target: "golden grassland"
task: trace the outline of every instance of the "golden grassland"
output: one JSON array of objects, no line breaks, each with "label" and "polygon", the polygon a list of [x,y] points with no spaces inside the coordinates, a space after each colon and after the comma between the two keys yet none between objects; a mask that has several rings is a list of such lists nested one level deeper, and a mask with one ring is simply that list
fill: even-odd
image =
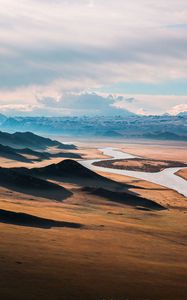
[{"label": "golden grassland", "polygon": [[[100,196],[94,195],[82,190],[80,184],[64,183],[58,183],[73,192],[72,196],[62,202],[52,201],[41,198],[20,193],[4,188],[0,188],[0,209],[15,212],[21,212],[36,216],[53,220],[71,222],[82,225],[82,228],[54,227],[50,229],[40,228],[36,226],[23,226],[12,224],[12,219],[5,223],[0,222],[0,299],[5,300],[73,300],[77,299],[83,300],[114,299],[143,300],[147,299],[154,300],[187,300],[187,288],[186,284],[187,268],[187,237],[186,233],[187,221],[187,203],[186,198],[173,191],[145,181],[129,177],[105,173],[101,174],[114,180],[132,185],[131,191],[135,192],[141,196],[155,201],[168,208],[163,211],[142,211],[129,206],[110,201]],[[95,150],[88,149],[87,157],[94,157],[100,154]],[[83,150],[86,156],[86,149]]]}]

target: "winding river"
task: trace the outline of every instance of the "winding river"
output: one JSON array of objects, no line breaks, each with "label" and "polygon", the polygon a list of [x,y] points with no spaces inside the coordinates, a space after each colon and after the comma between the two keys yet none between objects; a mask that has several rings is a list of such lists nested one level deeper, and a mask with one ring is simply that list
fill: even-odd
[{"label": "winding river", "polygon": [[[129,176],[144,180],[175,190],[186,197],[187,197],[187,181],[179,176],[175,175],[176,172],[185,168],[167,168],[159,172],[154,173],[124,170],[110,168],[95,166],[92,164],[95,162],[103,161],[104,160],[109,160],[107,159],[98,159],[94,160],[85,160],[79,161],[82,165],[94,171],[102,171],[104,172],[116,174]],[[119,150],[114,148],[108,147],[107,148],[97,149],[99,150],[105,155],[106,155],[113,158],[111,159],[123,159],[138,158],[138,156],[136,156],[126,153],[122,152]]]}]

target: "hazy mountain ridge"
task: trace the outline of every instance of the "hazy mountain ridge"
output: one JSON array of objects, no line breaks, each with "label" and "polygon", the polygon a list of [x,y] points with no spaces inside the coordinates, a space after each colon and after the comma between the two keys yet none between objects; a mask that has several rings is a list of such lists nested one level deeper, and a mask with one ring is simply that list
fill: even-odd
[{"label": "hazy mountain ridge", "polygon": [[[36,151],[29,148],[17,149],[7,146],[1,145],[0,143],[0,157],[3,157],[12,160],[16,160],[21,162],[30,163],[28,162],[47,160],[53,158],[74,158],[76,159],[81,158],[81,155],[71,152],[64,152],[52,153],[44,151],[42,152]],[[31,158],[27,158],[27,156],[31,156]]]},{"label": "hazy mountain ridge", "polygon": [[169,115],[153,116],[137,116],[139,115],[131,116],[96,116],[90,117],[86,116],[80,117],[30,117],[0,118],[0,126],[1,130],[5,130],[11,132],[16,130],[19,131],[23,131],[30,130],[37,133],[46,134],[50,134],[68,136],[90,137],[131,138],[156,139],[179,140],[187,141],[187,117],[185,113],[174,116]]},{"label": "hazy mountain ridge", "polygon": [[5,146],[0,144],[0,157],[3,157],[8,159],[15,160],[22,162],[29,162],[29,160],[20,153],[15,149],[8,146]]},{"label": "hazy mountain ridge", "polygon": [[60,142],[43,137],[35,134],[31,132],[17,132],[12,134],[10,133],[0,131],[0,144],[6,146],[12,147],[18,149],[26,148],[37,149],[46,149],[49,147],[56,147],[60,149],[76,149],[76,146],[72,145],[64,144]]}]

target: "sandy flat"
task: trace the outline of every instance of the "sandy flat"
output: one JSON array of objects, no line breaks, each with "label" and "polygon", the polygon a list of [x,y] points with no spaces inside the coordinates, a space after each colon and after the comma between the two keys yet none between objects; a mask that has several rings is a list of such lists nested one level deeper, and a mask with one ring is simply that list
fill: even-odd
[{"label": "sandy flat", "polygon": [[[152,159],[168,160],[179,161],[186,163],[187,161],[187,142],[167,141],[160,141],[152,140],[154,141],[146,140],[141,140],[111,139],[89,139],[89,146],[93,148],[98,148],[111,147],[118,148],[123,151],[129,153],[139,156]],[[75,143],[80,147],[88,148],[88,143],[86,139],[77,139]]]},{"label": "sandy flat", "polygon": [[128,176],[113,174],[110,173],[98,172],[102,175],[113,180],[132,185],[132,189],[131,190],[137,193],[143,197],[154,200],[155,201],[162,205],[167,206],[165,207],[172,208],[187,209],[187,204],[186,197],[180,194],[175,191],[156,184],[146,181]]},{"label": "sandy flat", "polygon": [[187,145],[183,147],[179,145],[152,145],[145,145],[147,146],[140,144],[133,144],[131,145],[126,145],[122,148],[124,152],[127,152],[135,155],[152,159],[158,159],[167,160],[180,161],[186,163],[187,161]]},{"label": "sandy flat", "polygon": [[86,147],[81,147],[77,150],[73,152],[80,154],[83,158],[84,159],[101,159],[108,158],[108,156],[102,154],[102,152],[98,150],[99,149],[92,147],[94,148],[88,148],[88,144]]}]

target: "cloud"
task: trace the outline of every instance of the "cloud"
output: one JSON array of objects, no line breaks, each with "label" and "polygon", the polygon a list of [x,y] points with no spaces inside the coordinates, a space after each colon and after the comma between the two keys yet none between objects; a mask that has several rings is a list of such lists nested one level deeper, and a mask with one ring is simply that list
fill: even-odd
[{"label": "cloud", "polygon": [[86,92],[84,93],[76,94],[71,93],[67,93],[58,99],[55,99],[51,97],[46,97],[38,99],[39,109],[43,109],[48,110],[48,114],[53,115],[59,114],[66,115],[66,114],[71,115],[109,115],[114,115],[112,116],[119,115],[130,115],[134,114],[130,112],[124,108],[120,108],[115,105],[122,97],[115,97],[111,95],[105,96],[99,95],[95,93],[90,93]]},{"label": "cloud", "polygon": [[10,116],[11,116],[20,115],[18,116],[25,115],[32,115],[32,113],[35,109],[35,106],[31,105],[14,104],[0,104],[0,109],[1,113],[6,114]]},{"label": "cloud", "polygon": [[59,96],[55,97],[36,97],[34,105],[32,101],[29,103],[22,101],[22,104],[13,103],[9,104],[4,103],[0,104],[0,111],[10,116],[26,115],[29,116],[43,116],[41,115],[50,116],[64,116],[68,115],[73,116],[81,116],[86,115],[93,116],[97,115],[114,116],[118,115],[125,116],[130,116],[134,114],[129,111],[124,107],[118,107],[117,103],[123,99],[123,96],[103,95],[92,92],[86,92],[78,93],[66,92]]},{"label": "cloud", "polygon": [[145,110],[146,109],[141,108],[137,110],[137,114],[140,115],[142,115],[147,116],[151,114],[149,113]]},{"label": "cloud", "polygon": [[[169,0],[135,0],[131,1],[123,0],[114,1],[110,0],[58,0],[52,1],[20,0],[19,4],[12,0],[0,0],[0,37],[1,41],[0,52],[1,67],[0,74],[0,103],[24,105],[37,105],[36,97],[51,97],[57,99],[60,95],[73,92],[80,93],[86,90],[100,92],[106,87],[112,87],[116,83],[162,84],[162,82],[173,82],[173,80],[187,82],[187,42],[186,38],[187,30],[186,22],[187,16],[187,4],[186,0],[173,1]],[[133,106],[133,111],[140,109],[139,104],[130,98],[136,98],[137,91],[129,95],[124,91],[124,97],[129,99],[124,103]],[[156,114],[154,99],[150,92],[149,103],[145,101],[146,109]],[[169,109],[174,103],[168,99],[164,109]],[[168,96],[173,94],[167,89]],[[144,86],[145,95],[147,87]],[[160,113],[164,110],[161,106]],[[119,94],[120,90],[114,93]]]},{"label": "cloud", "polygon": [[[121,114],[126,115],[126,110],[127,110],[136,114],[143,114],[147,115],[154,114],[163,114],[172,110],[172,112],[174,107],[182,109],[187,106],[187,96],[169,95],[162,95],[134,94],[134,97],[131,97],[131,94],[120,94],[98,93],[85,91],[79,92],[79,89],[71,93],[68,89],[65,93],[59,92],[57,94],[55,88],[60,83],[56,83],[55,87],[46,87],[44,91],[39,88],[35,94],[36,90],[34,86],[30,88],[22,90],[22,89],[11,91],[0,94],[1,98],[9,99],[9,104],[7,104],[7,100],[2,100],[0,104],[0,110],[8,115],[21,115],[25,114],[33,116],[35,115],[40,116],[44,115],[48,116],[79,115],[87,114],[91,115],[95,114],[106,115],[114,115]],[[181,105],[177,104],[179,103],[184,103]]]},{"label": "cloud", "polygon": [[[134,100],[129,102],[125,100],[131,95],[127,94],[124,94],[123,97],[124,97],[122,101],[116,101],[115,105],[120,108],[124,108],[129,110],[137,114],[143,114],[147,115],[158,114],[163,114],[170,111],[171,110],[173,110],[173,107],[177,107],[183,109],[181,108],[186,107],[187,103],[187,96],[169,95],[160,95],[134,94]],[[178,105],[178,103],[185,103],[182,105]]]},{"label": "cloud", "polygon": [[176,115],[182,112],[187,112],[187,104],[180,104],[178,105],[177,105],[168,110],[167,112],[172,115]]},{"label": "cloud", "polygon": [[129,97],[131,98],[126,98],[125,101],[129,103],[132,103],[136,101],[137,100],[133,97]]}]

